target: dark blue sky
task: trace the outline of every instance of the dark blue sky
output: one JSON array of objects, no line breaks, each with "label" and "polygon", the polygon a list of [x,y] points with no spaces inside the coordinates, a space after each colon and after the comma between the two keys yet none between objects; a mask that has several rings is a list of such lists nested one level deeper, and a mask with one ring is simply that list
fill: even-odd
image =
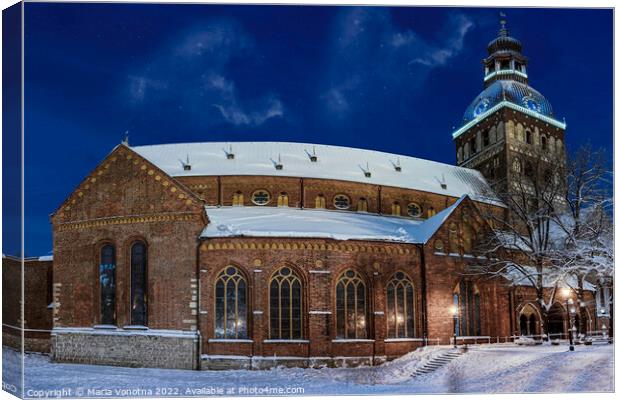
[{"label": "dark blue sky", "polygon": [[[453,127],[459,125],[465,108],[482,89],[482,59],[486,54],[486,44],[497,35],[499,9],[302,7],[110,4],[26,4],[25,127],[26,254],[43,255],[52,249],[49,216],[83,178],[122,138],[129,129],[131,145],[173,142],[271,140],[303,141],[369,148],[454,163]],[[612,10],[505,9],[511,34],[523,42],[531,85],[550,99],[558,119],[566,118],[568,149],[587,141],[612,150]],[[4,251],[10,253],[15,244],[7,237]]]}]

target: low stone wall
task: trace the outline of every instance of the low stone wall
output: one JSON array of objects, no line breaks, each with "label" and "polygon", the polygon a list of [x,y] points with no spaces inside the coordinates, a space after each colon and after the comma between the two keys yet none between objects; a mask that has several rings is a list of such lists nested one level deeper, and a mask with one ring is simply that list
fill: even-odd
[{"label": "low stone wall", "polygon": [[198,334],[194,332],[158,331],[144,331],[81,329],[72,330],[66,329],[54,329],[51,338],[51,357],[53,362],[94,364],[133,367],[180,369],[198,369]]},{"label": "low stone wall", "polygon": [[[24,337],[24,351],[28,352],[49,353],[50,351],[50,331],[35,331],[37,332],[26,331]],[[21,352],[22,348],[21,345],[22,341],[21,330],[11,327],[3,326],[2,333],[2,345],[10,347]]]},{"label": "low stone wall", "polygon": [[252,369],[258,370],[279,367],[316,368],[327,367],[355,367],[363,365],[379,365],[386,361],[385,357],[285,357],[239,356],[217,355],[202,355],[201,360],[201,370],[208,370]]}]

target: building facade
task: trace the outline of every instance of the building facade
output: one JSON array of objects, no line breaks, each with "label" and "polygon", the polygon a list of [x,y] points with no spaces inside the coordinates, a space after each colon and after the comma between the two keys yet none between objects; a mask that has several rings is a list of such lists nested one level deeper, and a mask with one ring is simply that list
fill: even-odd
[{"label": "building facade", "polygon": [[[510,169],[522,143],[563,152],[564,125],[554,118],[549,103],[527,83],[526,60],[521,54],[521,45],[502,28],[499,37],[489,44],[489,56],[485,61],[485,89],[466,111],[464,125],[454,133],[458,167],[401,155],[315,144],[270,142],[250,143],[198,143],[140,146],[118,145],[78,186],[51,216],[53,232],[53,269],[51,354],[54,361],[133,366],[195,369],[263,368],[279,365],[301,366],[378,364],[428,344],[448,344],[456,335],[458,343],[505,342],[516,336],[566,332],[569,324],[559,311],[553,326],[544,327],[528,285],[509,276],[483,277],[468,275],[468,267],[485,259],[476,247],[492,229],[482,215],[507,213],[488,182],[510,181]],[[596,324],[597,312],[593,288],[588,287],[584,318]]]}]

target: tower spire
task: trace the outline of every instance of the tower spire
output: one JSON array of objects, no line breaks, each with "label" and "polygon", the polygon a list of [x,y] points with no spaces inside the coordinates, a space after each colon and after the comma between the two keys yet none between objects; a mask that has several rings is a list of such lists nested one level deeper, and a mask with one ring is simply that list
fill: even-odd
[{"label": "tower spire", "polygon": [[508,36],[508,31],[506,27],[507,22],[506,18],[506,14],[504,12],[500,12],[499,14],[500,20],[500,27],[499,34],[501,37],[505,37]]}]

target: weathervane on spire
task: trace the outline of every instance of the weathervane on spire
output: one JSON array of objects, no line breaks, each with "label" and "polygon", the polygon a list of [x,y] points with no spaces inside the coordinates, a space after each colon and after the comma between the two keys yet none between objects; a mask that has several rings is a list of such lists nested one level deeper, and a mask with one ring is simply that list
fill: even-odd
[{"label": "weathervane on spire", "polygon": [[500,19],[500,24],[501,26],[500,31],[500,35],[505,36],[507,35],[507,31],[506,24],[507,23],[506,19],[506,15],[505,13],[500,11],[499,13]]}]

